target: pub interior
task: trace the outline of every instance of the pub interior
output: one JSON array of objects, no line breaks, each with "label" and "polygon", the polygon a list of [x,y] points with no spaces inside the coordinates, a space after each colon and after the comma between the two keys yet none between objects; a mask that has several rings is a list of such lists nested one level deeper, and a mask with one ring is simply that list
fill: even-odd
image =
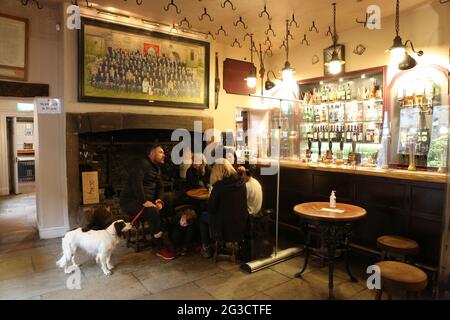
[{"label": "pub interior", "polygon": [[[328,0],[324,1],[262,0],[128,0],[1,0],[0,13],[0,299],[53,299],[260,300],[450,300],[450,271],[449,146],[450,4],[448,0]],[[20,188],[21,175],[32,181],[31,187]],[[69,284],[78,274],[76,291]],[[68,265],[78,247],[75,264]],[[27,138],[18,135],[24,126]]]}]

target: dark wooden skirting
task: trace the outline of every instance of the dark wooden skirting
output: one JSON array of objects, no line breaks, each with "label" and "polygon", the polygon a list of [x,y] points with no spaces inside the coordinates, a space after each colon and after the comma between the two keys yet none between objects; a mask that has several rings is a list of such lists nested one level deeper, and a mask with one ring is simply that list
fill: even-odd
[{"label": "dark wooden skirting", "polygon": [[[298,227],[300,220],[293,212],[293,208],[296,204],[313,201],[329,201],[331,190],[336,190],[338,202],[353,204],[365,208],[368,213],[364,219],[356,223],[352,242],[356,245],[376,250],[376,238],[382,235],[400,235],[416,240],[422,249],[417,261],[430,266],[437,267],[439,260],[442,224],[445,203],[446,185],[442,183],[437,183],[358,175],[310,170],[303,170],[282,167],[280,178],[280,194],[279,211],[280,229],[286,224]],[[276,208],[276,175],[259,177],[263,187],[264,195],[264,208]],[[303,235],[299,231],[297,241],[303,242]]]},{"label": "dark wooden skirting", "polygon": [[24,97],[28,98],[41,97],[49,97],[49,84],[39,84],[18,82],[6,81],[0,81],[0,96],[5,97]]}]

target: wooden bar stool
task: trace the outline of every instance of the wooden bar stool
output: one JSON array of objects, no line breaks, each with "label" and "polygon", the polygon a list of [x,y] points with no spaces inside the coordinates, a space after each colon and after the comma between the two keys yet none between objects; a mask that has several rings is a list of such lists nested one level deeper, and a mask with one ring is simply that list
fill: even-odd
[{"label": "wooden bar stool", "polygon": [[[213,257],[215,263],[219,258],[223,258],[228,259],[235,264],[237,263],[237,257],[239,244],[236,242],[230,242],[216,241],[214,250],[215,249]],[[231,247],[232,248],[227,248],[227,242]]]},{"label": "wooden bar stool", "polygon": [[417,255],[420,251],[418,243],[414,240],[399,236],[387,235],[377,238],[377,244],[378,248],[382,250],[382,259],[385,260],[390,259],[392,255],[397,255],[402,256],[404,261],[407,262],[408,258]]},{"label": "wooden bar stool", "polygon": [[425,289],[428,283],[428,278],[425,272],[416,267],[406,263],[394,261],[382,261],[375,264],[380,268],[381,278],[381,289],[377,289],[375,299],[380,301],[383,291],[388,292],[388,299],[392,300],[392,292],[401,291],[406,292],[406,298],[414,297],[416,300],[420,292]]},{"label": "wooden bar stool", "polygon": [[152,242],[151,240],[151,236],[149,228],[146,224],[146,221],[142,218],[138,218],[133,227],[130,231],[127,236],[127,247],[131,247],[136,251],[134,252],[139,252],[143,249],[151,246]]}]

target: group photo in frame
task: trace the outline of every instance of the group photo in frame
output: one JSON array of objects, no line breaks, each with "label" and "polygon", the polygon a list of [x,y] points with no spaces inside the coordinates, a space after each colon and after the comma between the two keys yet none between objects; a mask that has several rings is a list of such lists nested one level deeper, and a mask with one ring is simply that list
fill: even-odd
[{"label": "group photo in frame", "polygon": [[28,61],[28,19],[13,16],[0,13],[0,79],[27,81]]},{"label": "group photo in frame", "polygon": [[209,55],[210,47],[208,42],[152,31],[82,17],[79,35],[78,101],[84,102],[124,104],[194,108],[209,108]]}]

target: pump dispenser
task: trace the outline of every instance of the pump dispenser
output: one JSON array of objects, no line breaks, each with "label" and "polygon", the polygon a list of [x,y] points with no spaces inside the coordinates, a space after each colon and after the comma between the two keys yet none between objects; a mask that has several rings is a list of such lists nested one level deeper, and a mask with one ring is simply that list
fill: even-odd
[{"label": "pump dispenser", "polygon": [[330,208],[336,208],[336,194],[335,196],[336,191],[333,190],[331,193],[330,200]]}]

